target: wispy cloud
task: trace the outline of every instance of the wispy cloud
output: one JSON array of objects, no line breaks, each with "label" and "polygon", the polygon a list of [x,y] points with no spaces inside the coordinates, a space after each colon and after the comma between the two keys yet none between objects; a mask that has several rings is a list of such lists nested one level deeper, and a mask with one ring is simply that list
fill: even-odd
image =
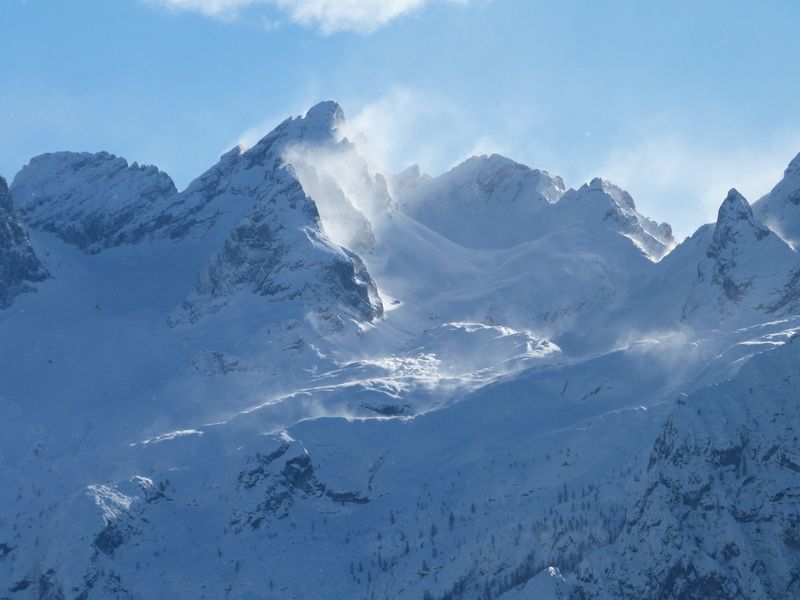
[{"label": "wispy cloud", "polygon": [[186,11],[199,13],[209,17],[230,20],[234,20],[246,9],[271,6],[284,12],[289,19],[304,26],[316,28],[325,34],[347,31],[362,33],[370,33],[398,18],[419,10],[432,3],[466,4],[469,0],[143,0],[150,4],[162,6],[173,11]]}]

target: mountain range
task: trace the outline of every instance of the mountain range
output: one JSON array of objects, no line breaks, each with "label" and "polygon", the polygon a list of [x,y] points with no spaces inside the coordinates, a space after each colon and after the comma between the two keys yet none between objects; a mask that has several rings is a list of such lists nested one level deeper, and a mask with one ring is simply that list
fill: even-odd
[{"label": "mountain range", "polygon": [[0,178],[0,561],[0,598],[58,600],[189,598],[423,600],[791,599],[800,596],[800,358],[800,154],[771,192],[751,205],[735,188],[722,198],[717,219],[678,243],[669,225],[641,215],[629,193],[600,177],[571,190],[561,178],[496,155],[476,156],[433,178],[414,165],[397,174],[378,173],[359,145],[348,138],[344,111],[331,101],[283,122],[251,148],[235,147],[181,191],[165,172],[106,153],[55,152],[32,158],[8,185]]}]

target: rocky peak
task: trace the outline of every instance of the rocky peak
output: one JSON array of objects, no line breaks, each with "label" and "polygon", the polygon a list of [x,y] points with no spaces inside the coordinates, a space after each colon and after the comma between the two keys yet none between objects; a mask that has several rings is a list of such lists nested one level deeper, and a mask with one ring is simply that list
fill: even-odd
[{"label": "rocky peak", "polygon": [[338,141],[337,131],[344,124],[345,118],[344,113],[339,105],[332,101],[324,101],[310,108],[305,115],[287,119],[280,124],[251,148],[242,154],[242,158],[248,168],[266,163],[270,161],[281,161],[286,150],[291,147],[304,144],[323,145],[332,144]]},{"label": "rocky peak", "polygon": [[769,229],[757,220],[749,203],[736,189],[731,189],[719,209],[713,240],[708,252],[709,256],[718,257],[733,244],[749,241],[760,241],[770,234]]},{"label": "rocky peak", "polygon": [[610,198],[619,206],[625,209],[636,210],[635,202],[629,193],[610,182],[599,178],[594,178],[588,185],[586,184],[580,188],[593,192],[599,192],[603,195],[600,197]]},{"label": "rocky peak", "polygon": [[791,280],[791,274],[797,263],[797,256],[789,245],[760,221],[745,198],[736,190],[732,188],[720,207],[710,244],[700,259],[691,291],[683,309],[683,320],[693,320],[704,326],[723,320],[743,318],[750,312],[774,312],[788,305],[785,300],[783,291]]}]

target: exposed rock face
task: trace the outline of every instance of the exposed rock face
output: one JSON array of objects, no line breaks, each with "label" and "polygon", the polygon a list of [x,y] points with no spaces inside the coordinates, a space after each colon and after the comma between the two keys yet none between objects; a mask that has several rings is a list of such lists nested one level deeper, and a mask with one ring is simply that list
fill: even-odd
[{"label": "exposed rock face", "polygon": [[160,204],[178,192],[170,177],[153,166],[139,166],[105,152],[91,153],[57,152],[38,156],[32,159],[15,178],[11,188],[11,193],[22,217],[27,224],[36,229],[53,233],[68,243],[73,244],[88,252],[95,252],[133,240],[131,225],[149,209]]},{"label": "exposed rock face", "polygon": [[655,444],[648,467],[644,493],[630,513],[624,530],[611,552],[595,556],[580,572],[582,587],[576,597],[610,599],[673,598],[721,600],[759,598],[790,599],[800,595],[800,509],[800,446],[795,427],[800,417],[800,339],[795,338],[785,346],[752,359],[734,379],[680,400]]},{"label": "exposed rock face", "polygon": [[747,200],[733,188],[721,205],[711,242],[698,265],[696,278],[683,309],[683,319],[692,322],[712,323],[736,317],[749,311],[774,312],[778,307],[783,290],[789,281],[791,272],[797,264],[797,256],[789,246],[755,217]]},{"label": "exposed rock face", "polygon": [[21,293],[33,290],[33,284],[47,279],[49,275],[35,254],[29,238],[12,205],[6,181],[0,176],[0,309],[8,308],[16,296]]}]

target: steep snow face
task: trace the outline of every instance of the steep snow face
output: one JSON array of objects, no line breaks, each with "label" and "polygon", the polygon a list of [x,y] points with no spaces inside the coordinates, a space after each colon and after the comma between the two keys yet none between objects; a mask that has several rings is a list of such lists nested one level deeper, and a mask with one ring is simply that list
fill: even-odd
[{"label": "steep snow face", "polygon": [[31,227],[56,234],[63,240],[89,252],[96,252],[129,240],[129,226],[149,208],[158,205],[177,192],[170,177],[152,166],[129,165],[126,160],[105,152],[93,153],[58,152],[34,157],[15,178],[11,187],[11,194],[22,218]]},{"label": "steep snow face", "polygon": [[0,176],[0,310],[8,308],[17,295],[34,289],[34,284],[47,279],[49,275],[36,256],[27,233],[16,214],[12,205],[6,181]]},{"label": "steep snow face", "polygon": [[683,309],[683,320],[708,326],[712,324],[745,317],[754,311],[775,312],[784,308],[784,290],[790,281],[792,270],[797,266],[798,258],[793,249],[756,218],[747,200],[733,188],[720,207],[711,242],[698,265],[697,274]]},{"label": "steep snow face", "polygon": [[771,192],[753,204],[753,208],[755,215],[796,250],[800,241],[800,153],[790,163],[784,173],[783,179],[773,188]]},{"label": "steep snow face", "polygon": [[782,347],[752,359],[732,380],[680,399],[657,441],[651,455],[642,495],[630,512],[622,534],[610,552],[598,554],[578,571],[585,598],[607,599],[680,598],[715,600],[761,598],[788,599],[800,596],[800,541],[798,505],[798,481],[800,470],[800,447],[795,426],[800,418],[800,339],[795,338]]},{"label": "steep snow face", "polygon": [[659,224],[640,214],[636,209],[633,198],[625,191],[609,182],[596,178],[576,190],[569,190],[554,206],[547,226],[552,230],[580,226],[592,229],[601,224],[611,230],[628,238],[652,260],[659,260],[673,248],[675,244],[670,225],[663,223]]},{"label": "steep snow face", "polygon": [[507,248],[534,238],[537,215],[560,197],[564,190],[563,180],[542,171],[534,170],[501,156],[495,154],[472,157],[441,176],[434,178],[420,177],[418,169],[407,170],[393,179],[392,189],[400,207],[405,213],[451,240],[467,248],[490,249]]}]

